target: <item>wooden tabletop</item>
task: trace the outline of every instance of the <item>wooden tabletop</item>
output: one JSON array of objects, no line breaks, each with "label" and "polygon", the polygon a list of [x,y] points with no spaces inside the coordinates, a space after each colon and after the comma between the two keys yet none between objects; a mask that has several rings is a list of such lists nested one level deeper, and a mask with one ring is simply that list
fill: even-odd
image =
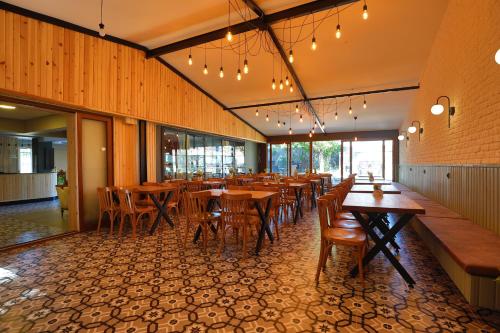
[{"label": "wooden tabletop", "polygon": [[299,188],[304,187],[308,185],[307,183],[293,182],[295,183],[290,183],[285,186],[287,186],[293,188]]},{"label": "wooden tabletop", "polygon": [[277,194],[277,192],[267,191],[260,191],[238,190],[230,190],[214,189],[210,189],[212,190],[207,190],[205,191],[210,192],[212,197],[216,198],[220,197],[223,193],[239,195],[237,194],[251,194],[252,196],[251,200],[257,200],[255,201],[266,199],[271,197]]},{"label": "wooden tabletop", "polygon": [[372,185],[376,184],[383,185],[391,185],[393,181],[389,181],[384,179],[375,179],[372,181],[371,181],[368,179],[356,179],[355,182],[356,185]]},{"label": "wooden tabletop", "polygon": [[155,193],[162,192],[171,191],[175,189],[173,186],[168,186],[148,185],[136,185],[138,186],[134,186],[126,187],[126,188],[134,192],[147,193]]},{"label": "wooden tabletop", "polygon": [[[356,184],[351,188],[350,192],[357,193],[372,193],[374,190],[373,185],[364,185]],[[396,186],[390,185],[381,185],[381,189],[384,193],[389,194],[399,194],[402,192],[395,187]]]},{"label": "wooden tabletop", "polygon": [[425,211],[419,204],[405,196],[400,194],[384,194],[382,198],[375,198],[372,193],[348,193],[343,203],[343,210],[354,211],[369,213],[367,212],[390,213],[425,214]]},{"label": "wooden tabletop", "polygon": [[207,181],[203,181],[203,184],[206,185],[217,186],[224,185],[225,183],[225,181],[218,181],[214,180],[211,180]]}]

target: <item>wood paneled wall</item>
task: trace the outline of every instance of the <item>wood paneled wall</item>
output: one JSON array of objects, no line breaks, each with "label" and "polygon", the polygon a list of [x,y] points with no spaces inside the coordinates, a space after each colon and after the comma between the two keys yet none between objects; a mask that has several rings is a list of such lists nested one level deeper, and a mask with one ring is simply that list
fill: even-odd
[{"label": "wood paneled wall", "polygon": [[138,50],[9,12],[0,9],[0,89],[6,93],[18,93],[85,108],[100,112],[131,117],[216,134],[264,142],[264,137],[230,113],[224,110],[211,99],[155,59],[146,59],[143,51]]},{"label": "wood paneled wall", "polygon": [[54,197],[57,196],[55,186],[57,183],[57,177],[56,173],[31,173],[29,174],[6,174],[0,175],[0,202],[37,199]]},{"label": "wood paneled wall", "polygon": [[157,182],[157,160],[160,155],[157,143],[157,125],[153,123],[148,122],[146,125],[146,135],[147,157],[147,180],[150,182]]},{"label": "wood paneled wall", "polygon": [[500,166],[490,165],[475,166],[465,165],[406,165],[400,165],[399,172],[400,182],[414,190],[440,203],[483,227],[491,230],[500,235]]},{"label": "wood paneled wall", "polygon": [[119,117],[115,117],[113,123],[113,131],[114,149],[113,153],[114,159],[114,182],[116,186],[120,186],[137,185],[139,182],[139,170],[138,147],[138,128],[137,124],[127,124],[123,118]]}]

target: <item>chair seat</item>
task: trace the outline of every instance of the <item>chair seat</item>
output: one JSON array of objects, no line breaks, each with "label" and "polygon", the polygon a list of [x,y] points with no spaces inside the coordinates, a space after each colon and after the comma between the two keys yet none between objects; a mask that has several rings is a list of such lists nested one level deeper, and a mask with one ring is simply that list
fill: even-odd
[{"label": "chair seat", "polygon": [[[342,211],[338,213],[337,214],[337,219],[341,219],[356,220],[355,216],[350,212],[346,211]],[[361,213],[361,216],[366,220],[369,218],[367,214]]]},{"label": "chair seat", "polygon": [[325,229],[324,238],[331,241],[336,243],[340,243],[348,245],[358,246],[363,245],[366,240],[366,235],[361,231],[356,229],[334,228],[330,228],[326,230]]},{"label": "chair seat", "polygon": [[337,219],[332,222],[333,227],[337,228],[354,229],[361,229],[362,227],[356,220],[348,219]]}]

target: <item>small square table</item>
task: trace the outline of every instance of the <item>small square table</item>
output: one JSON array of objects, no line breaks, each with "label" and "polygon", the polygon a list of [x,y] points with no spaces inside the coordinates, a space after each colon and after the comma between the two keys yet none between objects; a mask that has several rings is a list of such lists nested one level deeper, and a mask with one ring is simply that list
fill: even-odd
[{"label": "small square table", "polygon": [[[357,193],[370,193],[374,192],[373,185],[366,185],[356,184],[354,185],[353,185],[350,191],[350,192]],[[402,192],[395,187],[396,186],[390,185],[379,185],[381,186],[381,190],[386,194],[399,194]]]},{"label": "small square table", "polygon": [[[412,218],[416,214],[425,214],[425,210],[418,204],[404,195],[398,194],[384,194],[382,198],[376,198],[370,193],[348,193],[342,205],[344,210],[351,211],[366,232],[372,239],[376,245],[369,250],[363,259],[363,266],[367,265],[381,250],[401,275],[411,288],[416,283],[406,270],[392,253],[386,246],[396,235]],[[396,213],[401,215],[398,220],[392,227],[388,227],[380,238],[373,228],[380,224],[383,216],[388,213]],[[358,265],[351,270],[351,275],[354,276],[358,273]],[[365,219],[360,213],[366,213],[369,218]]]}]

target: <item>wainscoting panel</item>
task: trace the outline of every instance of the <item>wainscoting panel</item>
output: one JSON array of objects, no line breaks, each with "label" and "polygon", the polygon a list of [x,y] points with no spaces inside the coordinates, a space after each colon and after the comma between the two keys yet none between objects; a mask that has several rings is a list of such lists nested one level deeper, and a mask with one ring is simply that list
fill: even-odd
[{"label": "wainscoting panel", "polygon": [[493,231],[500,235],[500,165],[405,165],[401,164],[399,170],[399,182],[460,214],[483,227]]}]

